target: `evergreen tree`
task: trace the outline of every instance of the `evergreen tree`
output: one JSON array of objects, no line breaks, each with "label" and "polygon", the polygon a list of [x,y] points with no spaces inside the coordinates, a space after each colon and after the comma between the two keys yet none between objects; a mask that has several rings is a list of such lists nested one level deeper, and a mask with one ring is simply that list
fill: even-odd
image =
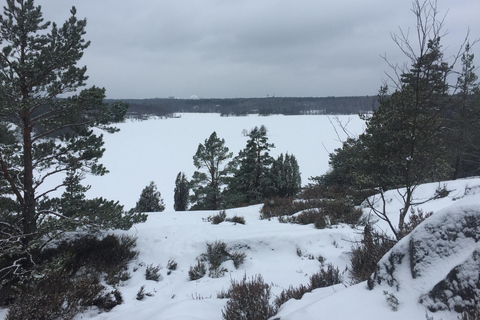
[{"label": "evergreen tree", "polygon": [[[53,176],[60,173],[69,173],[70,177],[81,179],[87,173],[102,175],[108,171],[98,162],[104,151],[102,136],[95,135],[90,128],[98,127],[112,133],[118,130],[108,125],[124,118],[128,106],[120,103],[111,105],[104,103],[105,89],[94,87],[84,90],[67,98],[57,98],[61,94],[74,93],[86,84],[86,67],[78,67],[77,63],[90,43],[84,39],[86,19],[77,20],[75,7],[71,8],[71,17],[61,26],[43,20],[40,6],[35,6],[33,0],[7,0],[3,13],[0,17],[0,42],[3,50],[0,56],[0,131],[3,135],[0,139],[0,171],[8,186],[2,190],[15,197],[20,209],[15,218],[19,225],[2,224],[2,228],[22,240],[25,248],[33,239],[43,237],[38,227],[51,216],[66,217],[60,212],[56,212],[50,208],[39,209],[39,203],[50,193],[70,183],[67,179],[60,184],[40,193],[41,186]],[[90,223],[84,218],[76,220],[78,226]]]},{"label": "evergreen tree", "polygon": [[142,213],[147,212],[161,212],[165,210],[165,206],[162,197],[161,199],[161,194],[157,189],[156,185],[152,180],[149,185],[145,187],[142,191],[139,199],[136,204],[134,211]]},{"label": "evergreen tree", "polygon": [[384,190],[395,187],[404,187],[402,194],[403,204],[399,217],[398,230],[401,234],[406,216],[413,201],[413,193],[420,184],[431,181],[447,178],[449,170],[448,154],[445,143],[445,115],[450,107],[447,78],[451,71],[451,67],[443,60],[443,55],[440,44],[440,37],[437,36],[427,42],[426,49],[413,61],[411,70],[402,74],[400,87],[389,97],[384,99],[367,123],[366,131],[362,138],[367,150],[364,160],[366,164],[368,178],[365,182],[376,185]]},{"label": "evergreen tree", "polygon": [[457,82],[457,92],[454,97],[452,121],[450,125],[449,140],[449,146],[453,152],[452,153],[453,171],[452,178],[455,179],[468,176],[480,175],[480,149],[477,144],[480,138],[480,85],[478,81],[478,77],[475,73],[475,67],[473,62],[474,56],[471,52],[471,46],[467,42],[462,58],[462,68],[459,74]]},{"label": "evergreen tree", "polygon": [[273,195],[281,197],[292,197],[299,193],[301,189],[301,178],[298,163],[294,155],[289,155],[287,152],[284,157],[283,153],[273,162],[270,174],[273,182]]},{"label": "evergreen tree", "polygon": [[189,199],[189,194],[190,190],[189,183],[184,172],[179,172],[176,179],[175,183],[174,196],[174,210],[177,211],[185,211],[188,209]]},{"label": "evergreen tree", "polygon": [[232,154],[225,145],[225,140],[218,138],[216,132],[213,132],[208,139],[205,140],[204,144],[199,144],[196,154],[193,157],[194,164],[197,169],[206,169],[206,172],[195,171],[191,183],[194,194],[191,198],[191,202],[193,205],[192,210],[216,210],[225,207],[222,191],[222,187],[225,183],[225,181],[228,171],[225,167],[222,167],[222,163],[226,160],[232,157]]},{"label": "evergreen tree", "polygon": [[[418,41],[419,47],[415,51],[404,32],[400,37],[394,36],[395,41],[410,60],[410,68],[401,70],[394,68],[395,74],[399,75],[398,79],[394,79],[394,92],[390,94],[387,87],[382,87],[379,96],[379,106],[372,114],[364,117],[366,121],[366,131],[356,139],[344,143],[342,151],[331,157],[331,164],[337,166],[327,177],[338,181],[338,173],[346,173],[345,181],[351,183],[359,190],[375,189],[377,194],[369,204],[370,209],[389,224],[397,239],[402,236],[406,216],[414,202],[413,193],[420,184],[431,181],[436,181],[449,178],[451,171],[452,157],[447,144],[451,135],[449,125],[455,100],[461,95],[450,95],[451,86],[448,81],[454,66],[445,61],[441,41],[442,22],[437,20],[436,16],[438,12],[434,2],[423,2],[415,1],[412,10],[417,18]],[[386,215],[384,192],[393,188],[403,188],[398,191],[402,204],[397,225]],[[468,53],[464,58],[468,60]]]},{"label": "evergreen tree", "polygon": [[261,202],[265,198],[272,195],[273,180],[270,174],[270,169],[274,159],[269,155],[270,148],[276,147],[268,141],[267,130],[263,124],[260,128],[256,127],[250,131],[249,139],[245,148],[239,152],[239,154],[230,164],[231,169],[234,173],[230,180],[228,193],[230,201],[232,205],[247,204],[253,204]]}]

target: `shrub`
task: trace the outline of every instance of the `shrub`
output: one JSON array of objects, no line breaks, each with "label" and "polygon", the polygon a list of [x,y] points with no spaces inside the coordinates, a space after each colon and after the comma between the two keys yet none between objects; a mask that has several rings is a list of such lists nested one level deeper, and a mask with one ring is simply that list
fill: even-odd
[{"label": "shrub", "polygon": [[295,287],[291,286],[287,289],[282,291],[280,295],[275,298],[274,305],[278,308],[282,305],[289,300],[293,298],[298,300],[302,298],[305,293],[313,291],[314,289],[326,287],[341,283],[342,280],[338,268],[334,268],[333,264],[328,264],[326,272],[323,268],[317,273],[313,274],[310,278],[310,282],[308,286],[302,285]]},{"label": "shrub", "polygon": [[235,268],[238,269],[243,263],[246,257],[246,254],[243,252],[236,251],[231,254],[231,258],[233,261]]},{"label": "shrub", "polygon": [[206,264],[202,261],[198,260],[196,265],[190,267],[189,274],[190,281],[191,280],[197,280],[202,278],[206,273]]},{"label": "shrub", "polygon": [[77,313],[91,306],[96,306],[102,310],[108,310],[123,302],[121,294],[115,290],[108,290],[101,281],[113,286],[128,279],[127,265],[138,253],[132,250],[135,245],[135,238],[124,236],[119,237],[110,235],[102,239],[89,235],[72,240],[60,242],[57,246],[32,253],[32,257],[37,264],[31,272],[23,275],[10,276],[1,283],[1,295],[9,294],[8,300],[2,297],[2,302],[8,303],[9,311],[8,319],[70,319]]},{"label": "shrub", "polygon": [[230,255],[227,249],[227,246],[225,242],[219,241],[218,240],[213,243],[207,243],[207,252],[201,255],[201,257],[210,264],[210,269],[215,269],[219,267],[224,262],[230,259]]},{"label": "shrub", "polygon": [[99,283],[99,279],[88,275],[84,275],[71,278],[66,278],[61,274],[53,272],[43,277],[41,280],[22,286],[20,294],[15,301],[10,307],[6,318],[7,320],[40,319],[50,320],[59,319],[72,319],[78,313],[83,311],[90,306],[96,306],[103,310],[109,310],[123,301],[121,294],[115,291],[109,292]]},{"label": "shrub", "polygon": [[322,229],[330,225],[341,223],[353,224],[357,224],[362,214],[362,210],[355,208],[351,200],[347,198],[337,199],[312,199],[300,201],[294,201],[289,198],[281,198],[279,199],[272,199],[266,200],[261,210],[261,219],[270,218],[274,216],[278,216],[280,222],[285,222],[305,225],[310,224],[314,224],[317,229]]},{"label": "shrub", "polygon": [[409,220],[406,224],[405,222],[402,229],[399,233],[399,239],[400,239],[407,235],[415,229],[418,225],[424,221],[424,220],[433,215],[433,212],[431,212],[424,214],[423,210],[419,208],[418,207],[416,212],[414,208],[411,208],[410,213]]},{"label": "shrub", "polygon": [[145,296],[145,292],[144,289],[145,287],[146,286],[142,285],[137,293],[136,300],[140,300],[139,301],[143,300]]},{"label": "shrub", "polygon": [[226,219],[226,214],[225,210],[221,210],[217,215],[207,217],[207,221],[210,222],[212,223],[210,224],[214,224],[216,225],[221,223],[225,221]]},{"label": "shrub", "polygon": [[350,276],[353,283],[358,283],[367,280],[374,271],[379,260],[392,248],[396,241],[384,234],[379,234],[371,230],[371,227],[367,225],[364,230],[361,243],[353,246],[350,258]]},{"label": "shrub", "polygon": [[264,282],[263,278],[259,274],[248,281],[245,275],[242,281],[238,282],[234,280],[231,281],[231,286],[229,290],[230,299],[228,301],[222,313],[223,319],[228,320],[266,320],[275,315],[278,308],[270,304],[271,290],[270,286]]},{"label": "shrub", "polygon": [[[228,270],[221,267],[222,263],[223,263],[229,260],[233,261],[235,268],[238,268],[244,261],[247,254],[237,251],[230,253],[225,242],[220,241],[216,241],[213,243],[207,243],[207,251],[199,256],[197,259],[198,261],[197,266],[193,266],[190,270],[194,276],[190,275],[190,280],[196,280],[204,276],[206,272],[206,266],[205,262],[207,262],[209,266],[209,277],[214,278],[218,278],[223,276]],[[199,264],[202,263],[202,266]]]},{"label": "shrub", "polygon": [[176,261],[174,259],[170,259],[167,263],[167,268],[168,270],[167,275],[170,275],[172,271],[176,270],[178,265]]},{"label": "shrub", "polygon": [[282,291],[279,296],[276,297],[274,301],[276,308],[280,308],[281,304],[282,305],[289,300],[292,299],[300,300],[306,292],[311,292],[311,291],[309,287],[304,285],[301,285],[297,287],[290,286],[288,289]]},{"label": "shrub", "polygon": [[341,277],[338,268],[334,268],[333,264],[328,264],[326,270],[322,268],[318,273],[313,274],[310,278],[310,289],[313,290],[318,288],[322,288],[330,286],[341,283]]},{"label": "shrub", "polygon": [[160,271],[163,268],[159,265],[155,267],[152,263],[151,265],[146,266],[145,276],[146,280],[151,280],[156,281],[158,282],[161,276]]},{"label": "shrub", "polygon": [[244,225],[246,223],[245,218],[241,216],[236,216],[236,215],[231,218],[226,218],[226,222],[227,221],[235,223],[243,224]]},{"label": "shrub", "polygon": [[94,270],[97,272],[104,273],[107,284],[114,285],[126,278],[125,272],[128,268],[128,262],[135,258],[139,253],[133,250],[136,243],[136,238],[125,236],[120,236],[108,235],[101,240],[91,235],[87,235],[69,242],[64,240],[57,248],[44,250],[40,255],[43,263],[56,263],[61,262],[65,271],[71,274],[74,274],[83,269]]},{"label": "shrub", "polygon": [[260,219],[269,219],[273,217],[285,216],[289,216],[302,210],[314,207],[313,203],[307,203],[303,201],[294,201],[293,197],[285,198],[276,197],[274,198],[270,198],[265,200],[262,208],[260,212],[261,214]]}]

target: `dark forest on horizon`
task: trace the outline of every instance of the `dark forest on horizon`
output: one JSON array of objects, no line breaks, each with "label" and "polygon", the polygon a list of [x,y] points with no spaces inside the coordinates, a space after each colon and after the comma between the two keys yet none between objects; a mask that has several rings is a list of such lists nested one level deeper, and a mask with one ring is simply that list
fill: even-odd
[{"label": "dark forest on horizon", "polygon": [[[249,114],[257,114],[265,116],[273,114],[294,115],[331,114],[351,114],[368,113],[377,108],[377,96],[352,96],[350,97],[277,97],[255,98],[233,98],[187,99],[165,98],[139,99],[122,99],[120,100],[129,104],[128,114],[130,117],[143,118],[153,116],[169,117],[176,113],[219,113],[223,116],[243,116]],[[113,102],[113,100],[107,100],[107,102]]]}]

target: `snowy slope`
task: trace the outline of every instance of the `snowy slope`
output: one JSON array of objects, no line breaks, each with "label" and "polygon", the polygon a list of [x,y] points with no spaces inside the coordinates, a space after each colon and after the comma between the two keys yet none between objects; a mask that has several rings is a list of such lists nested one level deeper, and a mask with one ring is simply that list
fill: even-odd
[{"label": "snowy slope", "polygon": [[[213,320],[222,318],[221,311],[227,300],[217,298],[217,293],[228,289],[231,280],[261,274],[267,283],[272,285],[273,296],[292,285],[307,284],[311,274],[319,270],[321,264],[316,258],[320,255],[343,271],[349,263],[349,252],[353,241],[359,237],[361,232],[344,225],[324,230],[317,230],[311,225],[305,226],[282,224],[275,220],[259,220],[260,205],[227,210],[227,217],[236,215],[245,217],[246,225],[225,222],[214,226],[203,219],[218,213],[210,211],[190,212],[171,212],[175,176],[180,171],[185,171],[190,177],[194,170],[192,158],[199,143],[203,142],[215,129],[234,153],[244,147],[246,139],[240,131],[264,124],[268,127],[270,141],[276,144],[273,155],[288,151],[296,156],[299,162],[304,184],[307,177],[325,172],[328,167],[328,151],[341,146],[327,116],[287,116],[224,118],[210,114],[199,115],[185,114],[179,119],[150,120],[145,122],[128,122],[120,125],[121,133],[105,136],[107,150],[103,162],[112,172],[104,177],[88,177],[87,182],[93,185],[89,195],[118,200],[128,208],[134,206],[142,188],[151,180],[156,182],[167,204],[167,212],[150,213],[148,221],[120,234],[126,233],[137,237],[138,258],[130,264],[131,278],[119,287],[125,302],[107,313],[98,314],[96,309],[80,316],[76,319],[104,319]],[[346,273],[344,283],[332,287],[314,290],[298,301],[292,300],[284,304],[277,315],[286,320],[307,319],[425,319],[426,308],[418,303],[418,287],[413,286],[394,293],[400,302],[399,311],[393,312],[385,299],[383,289],[393,293],[393,289],[387,286],[369,291],[365,282],[351,287]],[[245,263],[237,270],[229,260],[223,265],[229,270],[223,277],[215,279],[206,276],[196,281],[189,281],[188,269],[196,263],[196,258],[206,250],[206,242],[223,241],[231,247],[246,253]],[[421,204],[425,212],[435,212],[463,201],[480,203],[480,178],[445,182],[448,190],[453,191],[446,197]],[[432,197],[439,185],[443,187],[444,182],[422,185],[414,196],[419,201]],[[162,277],[159,282],[144,280],[146,265],[163,265]],[[389,203],[387,209],[395,222],[400,204],[396,191],[388,193]],[[356,116],[342,116],[343,121],[352,118],[350,130],[360,133],[363,123]],[[142,285],[152,296],[140,301],[134,299]],[[446,312],[432,314],[436,320],[456,319],[456,315]],[[165,267],[171,258],[178,262],[178,268],[169,275]],[[5,315],[6,311],[0,311],[0,319]],[[299,258],[297,248],[303,252]],[[387,229],[379,223],[379,228]]]},{"label": "snowy slope", "polygon": [[[336,294],[331,294],[325,297],[325,293],[328,289],[318,289],[300,301],[290,301],[282,307],[278,315],[284,320],[317,319],[319,314],[326,319],[424,319],[426,314],[437,319],[457,319],[458,314],[445,311],[438,311],[432,314],[419,302],[437,283],[445,278],[451,269],[467,260],[475,249],[479,249],[479,243],[458,233],[458,239],[440,241],[424,230],[432,229],[436,235],[444,230],[454,230],[454,225],[461,221],[465,212],[475,212],[478,217],[480,210],[478,206],[480,199],[480,179],[476,178],[455,181],[441,182],[441,186],[445,185],[451,192],[447,197],[430,201],[418,206],[426,212],[433,211],[434,215],[425,221],[408,236],[401,240],[390,252],[407,253],[412,235],[416,241],[420,239],[432,247],[424,252],[426,258],[416,266],[420,270],[416,279],[412,277],[408,254],[404,256],[402,263],[395,265],[394,275],[396,280],[394,288],[383,282],[372,290],[368,290],[366,282],[350,287]],[[415,194],[415,198],[419,203],[423,199],[430,199],[434,194],[438,183],[421,185]],[[397,191],[393,190],[386,194],[389,203],[387,208],[391,218],[395,218],[393,213],[397,213],[400,204]],[[393,312],[386,299],[385,291],[395,296],[399,300],[398,311]],[[477,266],[473,266],[468,277],[472,279],[478,278],[479,271]],[[388,253],[382,261],[388,265]],[[442,244],[441,249],[435,249]],[[395,288],[398,283],[399,289]]]},{"label": "snowy slope", "polygon": [[[338,266],[343,270],[348,262],[348,251],[351,245],[347,240],[352,237],[352,229],[346,226],[320,231],[311,226],[305,226],[282,224],[275,220],[258,220],[260,205],[239,209],[227,210],[227,218],[234,215],[243,216],[246,221],[245,225],[224,222],[218,225],[213,225],[201,219],[218,212],[178,212],[150,213],[147,223],[138,225],[127,233],[138,237],[137,243],[140,254],[131,267],[132,278],[120,288],[126,302],[109,312],[94,316],[93,319],[202,319],[221,319],[221,311],[227,300],[216,299],[217,293],[229,288],[231,279],[239,280],[246,274],[248,278],[261,273],[267,283],[272,284],[272,291],[275,296],[291,285],[307,284],[311,275],[319,270],[320,261],[308,259],[308,255],[322,255],[326,261]],[[196,257],[206,251],[206,242],[213,242],[217,240],[224,241],[230,246],[247,254],[245,263],[236,270],[231,260],[223,264],[229,271],[225,276],[215,279],[206,276],[196,281],[189,280],[188,271],[191,266],[196,264]],[[144,273],[146,266],[152,264],[166,266],[169,259],[175,259],[179,267],[168,276],[166,268],[162,269],[162,279],[158,282],[144,280]],[[143,284],[146,292],[153,292],[154,296],[141,301],[135,299],[137,292]],[[297,254],[297,246],[302,252],[301,258]]]}]

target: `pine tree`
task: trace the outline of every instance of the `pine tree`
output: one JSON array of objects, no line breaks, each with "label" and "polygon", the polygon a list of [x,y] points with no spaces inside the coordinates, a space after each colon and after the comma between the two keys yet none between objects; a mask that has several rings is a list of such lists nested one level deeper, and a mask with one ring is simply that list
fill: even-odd
[{"label": "pine tree", "polygon": [[139,213],[152,212],[161,212],[165,210],[165,206],[162,197],[161,199],[161,194],[157,189],[156,185],[152,180],[149,185],[145,187],[142,191],[139,199],[136,204],[134,211]]},{"label": "pine tree", "polygon": [[[373,187],[377,194],[374,198],[368,198],[370,210],[386,221],[398,239],[402,236],[406,216],[414,202],[413,193],[421,183],[450,178],[452,164],[451,153],[447,148],[450,134],[449,121],[452,117],[452,107],[457,96],[450,94],[451,84],[448,82],[454,67],[445,60],[441,40],[443,22],[436,19],[438,13],[435,2],[424,2],[414,1],[412,10],[417,19],[418,48],[410,43],[406,33],[393,37],[395,41],[410,60],[410,69],[400,69],[394,64],[390,64],[394,69],[397,79],[391,78],[394,82],[394,90],[391,94],[386,86],[382,87],[379,94],[379,106],[373,113],[364,117],[366,124],[365,133],[354,139],[344,143],[342,152],[331,158],[331,164],[338,166],[332,172],[347,174],[345,181],[353,184],[357,190],[367,190]],[[389,219],[385,211],[384,191],[399,187],[398,193],[402,203],[397,224]]]},{"label": "pine tree", "polygon": [[239,154],[230,164],[231,169],[234,173],[233,177],[230,179],[228,192],[230,201],[237,205],[244,203],[249,204],[253,204],[261,202],[265,198],[272,195],[272,188],[274,184],[270,172],[270,168],[275,160],[269,155],[270,148],[275,148],[274,144],[268,143],[267,130],[263,124],[260,128],[256,127],[250,131],[249,139],[245,148],[239,152]]},{"label": "pine tree", "polygon": [[192,210],[216,210],[225,207],[222,190],[228,172],[227,168],[222,167],[222,163],[228,159],[233,155],[225,145],[225,140],[218,137],[215,131],[210,136],[203,144],[199,144],[196,153],[193,157],[194,164],[197,169],[206,169],[206,172],[195,171],[191,181],[192,189],[194,193],[191,198],[191,202],[193,205]]},{"label": "pine tree", "polygon": [[301,189],[301,178],[298,163],[294,155],[289,155],[287,152],[284,157],[283,152],[273,163],[270,175],[273,182],[274,195],[281,197],[292,197],[299,193]]},{"label": "pine tree", "polygon": [[188,209],[189,199],[189,194],[190,190],[189,183],[184,172],[179,172],[176,179],[175,183],[174,196],[174,210],[177,211],[185,211]]},{"label": "pine tree", "polygon": [[449,146],[453,152],[453,170],[452,179],[476,175],[480,175],[480,149],[477,144],[480,138],[480,85],[478,81],[478,77],[475,73],[476,69],[473,62],[474,55],[471,51],[471,45],[467,43],[461,59],[462,63],[462,68],[459,74],[456,87],[458,91],[455,95],[452,113],[452,120],[450,125],[449,140]]},{"label": "pine tree", "polygon": [[[25,246],[35,238],[40,238],[44,235],[39,230],[40,224],[52,216],[65,217],[61,212],[56,212],[50,208],[39,209],[39,204],[49,193],[67,185],[68,181],[55,185],[43,192],[39,192],[41,186],[56,174],[67,173],[81,179],[87,173],[102,175],[108,171],[98,162],[104,151],[102,136],[95,135],[90,128],[98,127],[109,132],[116,132],[116,128],[109,126],[112,122],[122,120],[128,107],[124,103],[110,105],[103,102],[106,90],[95,86],[74,94],[84,85],[87,78],[86,67],[78,67],[77,63],[90,43],[84,39],[86,19],[80,20],[76,18],[76,9],[72,7],[70,18],[61,26],[43,20],[40,6],[35,6],[33,0],[7,0],[3,13],[0,17],[0,42],[3,50],[0,56],[0,131],[3,135],[0,139],[0,171],[3,179],[8,185],[7,192],[15,197],[20,209],[16,217],[17,225],[1,225],[11,233],[15,233]],[[86,219],[77,219],[78,226],[87,223]],[[67,98],[59,98],[60,94],[75,93]]]}]

